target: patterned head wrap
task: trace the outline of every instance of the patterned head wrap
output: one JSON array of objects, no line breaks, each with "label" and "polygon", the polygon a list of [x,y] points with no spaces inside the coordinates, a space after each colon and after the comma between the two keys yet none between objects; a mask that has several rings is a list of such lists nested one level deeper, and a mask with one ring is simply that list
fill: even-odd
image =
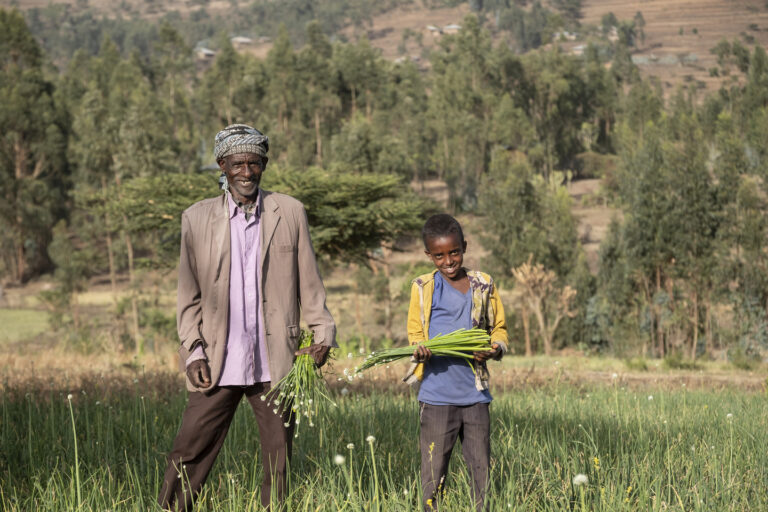
[{"label": "patterned head wrap", "polygon": [[217,162],[227,156],[240,153],[254,153],[266,158],[269,147],[269,138],[253,127],[243,124],[234,124],[228,126],[215,135],[214,155]]}]

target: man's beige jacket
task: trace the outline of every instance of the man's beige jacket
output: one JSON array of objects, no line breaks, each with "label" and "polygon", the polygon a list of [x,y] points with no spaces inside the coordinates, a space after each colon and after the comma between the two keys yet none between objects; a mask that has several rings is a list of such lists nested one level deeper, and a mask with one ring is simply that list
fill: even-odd
[{"label": "man's beige jacket", "polygon": [[[335,346],[335,323],[325,304],[326,296],[311,243],[306,213],[302,204],[291,196],[262,190],[260,273],[267,349],[271,381],[276,382],[288,373],[294,361],[300,333],[300,313],[314,333],[314,343]],[[178,283],[177,324],[181,345],[179,353],[182,370],[195,344],[202,343],[210,365],[212,386],[201,391],[214,389],[220,377],[224,361],[228,334],[230,257],[230,225],[227,196],[223,195],[193,204],[182,214],[181,243]],[[200,391],[192,386],[187,378],[187,390]]]}]

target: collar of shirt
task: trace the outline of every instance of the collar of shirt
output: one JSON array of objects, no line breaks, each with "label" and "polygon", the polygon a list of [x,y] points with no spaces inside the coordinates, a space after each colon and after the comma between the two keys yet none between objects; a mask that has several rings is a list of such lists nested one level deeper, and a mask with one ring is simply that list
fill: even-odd
[{"label": "collar of shirt", "polygon": [[[232,219],[238,214],[238,211],[243,211],[247,221],[251,217],[245,209],[245,205],[241,203],[236,202],[229,191],[226,192],[229,205],[229,218]],[[252,213],[259,219],[262,205],[262,194],[261,189],[259,189],[255,209]]]}]

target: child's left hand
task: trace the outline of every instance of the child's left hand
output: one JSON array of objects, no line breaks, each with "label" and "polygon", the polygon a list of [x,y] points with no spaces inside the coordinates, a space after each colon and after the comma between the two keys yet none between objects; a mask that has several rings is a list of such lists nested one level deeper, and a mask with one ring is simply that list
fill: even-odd
[{"label": "child's left hand", "polygon": [[501,354],[501,346],[497,343],[492,343],[492,349],[487,351],[478,351],[474,352],[474,359],[481,362],[486,361],[489,359],[496,359],[500,358]]}]

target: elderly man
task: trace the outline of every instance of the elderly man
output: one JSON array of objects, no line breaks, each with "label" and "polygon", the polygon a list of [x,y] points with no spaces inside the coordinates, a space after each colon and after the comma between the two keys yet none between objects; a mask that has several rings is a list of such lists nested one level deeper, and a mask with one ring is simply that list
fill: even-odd
[{"label": "elderly man", "polygon": [[[287,411],[281,418],[261,399],[271,386],[288,373],[297,353],[309,353],[321,367],[335,343],[335,324],[325,304],[326,296],[311,243],[306,214],[300,202],[288,196],[259,189],[260,179],[267,165],[268,137],[248,125],[230,125],[216,135],[214,153],[226,179],[224,195],[194,203],[183,213],[178,285],[177,325],[181,344],[179,355],[187,376],[188,403],[172,449],[158,499],[161,508],[190,510],[222,445],[239,403],[244,395],[254,411],[260,434],[261,458],[264,474],[261,490],[261,504],[268,508],[273,497],[281,504],[287,492],[286,471],[290,456],[294,418]],[[314,344],[298,352],[300,308],[305,321],[314,332]]]}]

